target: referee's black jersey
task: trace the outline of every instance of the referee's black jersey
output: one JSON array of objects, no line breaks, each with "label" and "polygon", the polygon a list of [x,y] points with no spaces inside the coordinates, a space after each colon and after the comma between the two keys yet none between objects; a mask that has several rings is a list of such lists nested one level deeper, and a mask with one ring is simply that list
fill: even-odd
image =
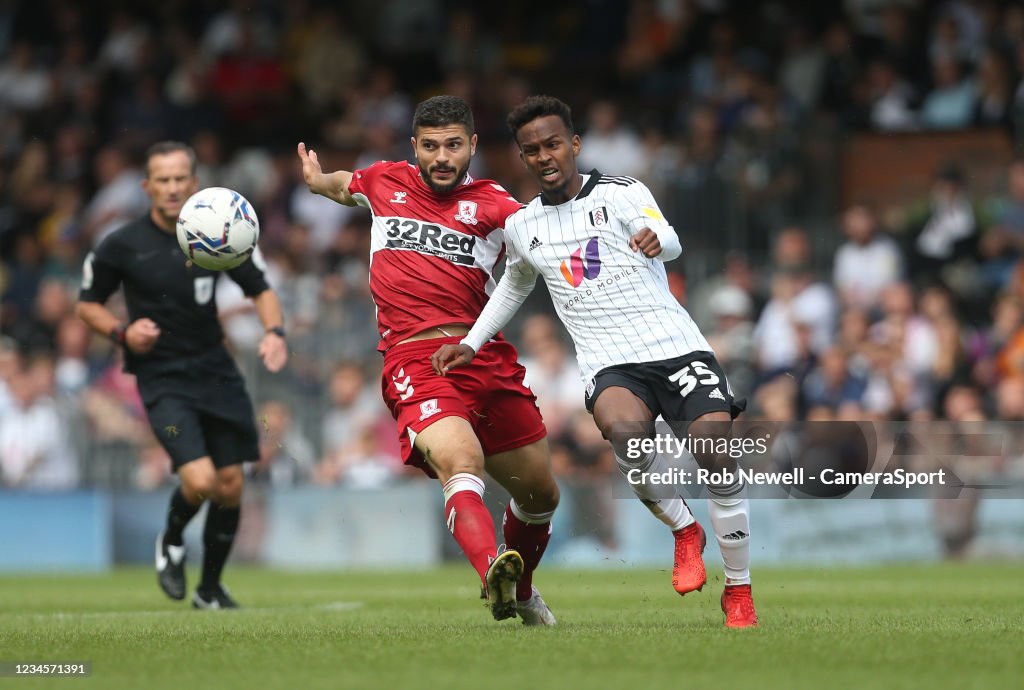
[{"label": "referee's black jersey", "polygon": [[[224,336],[218,317],[215,295],[218,273],[193,265],[189,266],[174,234],[161,230],[148,214],[113,232],[84,260],[80,301],[104,303],[123,284],[130,321],[149,317],[162,331],[153,349],[142,355],[125,350],[126,369],[135,373],[184,371],[212,349],[220,350]],[[250,298],[269,288],[261,269],[252,259],[227,272]]]}]

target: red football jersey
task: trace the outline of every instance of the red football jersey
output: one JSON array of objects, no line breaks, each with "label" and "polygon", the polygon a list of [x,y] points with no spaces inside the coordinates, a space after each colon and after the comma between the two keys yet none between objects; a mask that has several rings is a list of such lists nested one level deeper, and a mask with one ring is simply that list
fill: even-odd
[{"label": "red football jersey", "polygon": [[443,324],[458,323],[473,325],[495,287],[492,271],[504,251],[503,229],[506,218],[522,206],[504,188],[490,180],[474,180],[468,176],[464,183],[448,194],[436,194],[422,179],[418,167],[405,162],[382,161],[362,170],[355,171],[349,185],[349,193],[372,213],[370,287],[376,307],[381,351],[420,331]]}]

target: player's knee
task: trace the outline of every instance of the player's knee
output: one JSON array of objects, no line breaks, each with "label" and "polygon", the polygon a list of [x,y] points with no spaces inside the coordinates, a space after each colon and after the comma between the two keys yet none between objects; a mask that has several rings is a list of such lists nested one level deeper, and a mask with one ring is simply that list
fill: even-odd
[{"label": "player's knee", "polygon": [[705,469],[714,470],[726,469],[731,471],[735,466],[735,460],[726,452],[722,452],[722,448],[728,448],[732,438],[731,419],[727,413],[710,413],[699,418],[690,425],[688,433],[693,438],[702,439],[702,443],[690,445],[697,464]]},{"label": "player's knee", "polygon": [[244,479],[240,470],[237,472],[233,472],[226,474],[221,474],[217,477],[216,500],[221,505],[232,507],[239,505],[242,496],[244,485]]},{"label": "player's knee", "polygon": [[550,486],[538,496],[536,511],[540,512],[552,512],[556,510],[560,500],[560,490],[556,482],[551,481]]},{"label": "player's knee", "polygon": [[430,462],[442,482],[457,474],[470,474],[482,478],[484,474],[484,459],[483,454],[470,450],[462,452],[430,457]]},{"label": "player's knee", "polygon": [[610,415],[599,419],[595,419],[599,429],[606,440],[613,442],[619,438],[645,437],[647,433],[646,425],[641,421],[617,415]]},{"label": "player's knee", "polygon": [[556,482],[552,479],[541,485],[532,485],[526,488],[515,490],[513,497],[517,505],[523,510],[531,514],[544,514],[554,512],[559,504],[560,496],[560,491]]},{"label": "player's knee", "polygon": [[641,448],[643,440],[649,437],[649,430],[643,422],[618,418],[614,418],[599,426],[603,436],[612,444],[616,457],[620,462],[624,461],[630,465],[633,460],[640,462],[648,456],[644,453],[635,453],[636,449]]},{"label": "player's knee", "polygon": [[182,477],[182,490],[187,500],[193,503],[197,503],[214,497],[218,488],[216,476],[213,472],[208,473],[191,473]]}]

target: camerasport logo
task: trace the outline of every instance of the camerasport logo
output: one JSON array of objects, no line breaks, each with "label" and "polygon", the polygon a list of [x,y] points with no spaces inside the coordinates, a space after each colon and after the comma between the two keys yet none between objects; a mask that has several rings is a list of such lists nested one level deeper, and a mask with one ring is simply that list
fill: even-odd
[{"label": "camerasport logo", "polygon": [[597,278],[601,270],[601,263],[599,253],[599,246],[598,237],[590,238],[586,246],[585,255],[582,247],[571,254],[568,264],[563,260],[560,265],[562,275],[567,282],[574,287],[579,287],[585,279],[590,280]]}]

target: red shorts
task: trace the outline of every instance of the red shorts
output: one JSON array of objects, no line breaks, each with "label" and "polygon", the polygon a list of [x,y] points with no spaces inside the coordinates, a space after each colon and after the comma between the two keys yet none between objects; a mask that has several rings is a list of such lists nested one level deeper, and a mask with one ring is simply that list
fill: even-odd
[{"label": "red shorts", "polygon": [[444,377],[438,376],[431,365],[430,356],[443,344],[457,344],[462,338],[457,336],[414,341],[394,346],[385,353],[382,380],[383,398],[396,421],[404,463],[422,468],[429,476],[436,476],[414,445],[414,436],[435,422],[448,416],[459,416],[469,421],[486,456],[526,446],[546,437],[546,430],[532,390],[524,385],[525,369],[518,362],[516,348],[506,341],[489,342],[483,346],[469,365],[453,369]]}]

